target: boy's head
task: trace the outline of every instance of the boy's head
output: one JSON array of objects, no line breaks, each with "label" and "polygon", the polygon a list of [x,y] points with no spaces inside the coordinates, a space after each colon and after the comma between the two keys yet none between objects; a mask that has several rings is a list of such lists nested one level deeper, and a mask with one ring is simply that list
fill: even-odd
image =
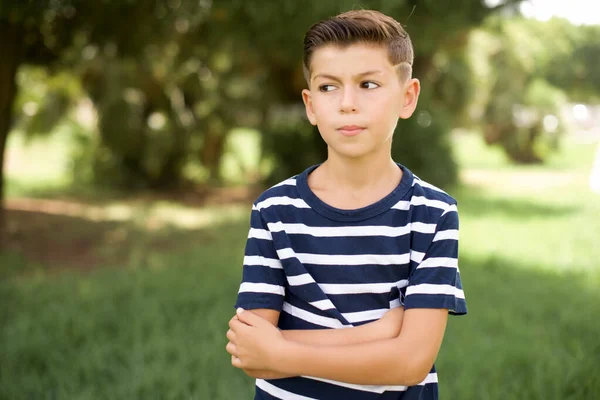
[{"label": "boy's head", "polygon": [[312,54],[320,48],[333,45],[343,48],[357,43],[376,45],[386,48],[391,64],[399,66],[401,78],[408,79],[412,74],[412,66],[414,58],[413,46],[409,36],[400,23],[394,19],[378,11],[368,10],[353,10],[319,22],[310,27],[305,36],[304,43],[303,69],[305,78],[310,86]]},{"label": "boy's head", "polygon": [[376,11],[357,9],[317,23],[310,28],[305,37],[304,46],[304,71],[309,87],[302,92],[308,118],[312,124],[317,126],[331,153],[347,158],[356,158],[376,153],[381,154],[389,153],[393,133],[399,118],[409,118],[415,110],[420,89],[420,82],[412,77],[413,48],[409,36],[395,19]]}]

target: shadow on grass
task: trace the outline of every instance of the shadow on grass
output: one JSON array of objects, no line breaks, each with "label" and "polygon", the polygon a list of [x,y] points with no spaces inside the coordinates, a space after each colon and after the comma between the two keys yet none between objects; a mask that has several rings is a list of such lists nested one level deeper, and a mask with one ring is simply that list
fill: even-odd
[{"label": "shadow on grass", "polygon": [[194,184],[183,185],[179,188],[165,189],[165,191],[137,189],[130,191],[99,187],[68,184],[49,186],[30,186],[21,181],[8,179],[8,188],[9,198],[25,198],[35,200],[66,201],[75,201],[82,204],[93,205],[100,205],[118,202],[136,202],[146,204],[150,204],[157,201],[168,201],[191,207],[201,207],[213,205],[232,204],[251,204],[267,187],[258,185],[254,186],[222,186]]},{"label": "shadow on grass", "polygon": [[0,252],[0,278],[37,272],[53,273],[71,269],[82,271],[89,271],[100,267],[122,265],[143,264],[149,259],[153,259],[164,253],[182,251],[217,240],[221,232],[213,226],[193,228],[180,227],[158,219],[142,207],[135,209],[133,215],[126,215],[119,219],[112,219],[106,216],[102,208],[91,208],[87,205],[79,203],[51,202],[46,200],[42,203],[33,203],[33,208],[39,211],[7,209],[8,247]]},{"label": "shadow on grass", "polygon": [[507,217],[521,219],[521,218],[538,217],[549,218],[560,217],[578,212],[578,207],[568,205],[552,204],[550,199],[540,196],[539,201],[534,201],[517,198],[502,198],[497,195],[490,195],[483,190],[475,186],[470,186],[462,185],[453,189],[450,193],[457,199],[459,208],[461,214],[477,216],[480,215],[499,215]]}]

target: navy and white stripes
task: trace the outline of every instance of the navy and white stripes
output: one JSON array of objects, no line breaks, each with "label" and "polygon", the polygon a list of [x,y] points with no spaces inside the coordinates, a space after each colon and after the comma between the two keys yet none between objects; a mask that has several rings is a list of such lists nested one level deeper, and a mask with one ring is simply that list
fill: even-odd
[{"label": "navy and white stripes", "polygon": [[[466,314],[466,306],[458,264],[458,213],[455,200],[443,191],[419,179],[403,166],[399,165],[403,172],[402,180],[392,193],[370,206],[355,210],[336,209],[321,201],[310,189],[307,182],[308,175],[316,166],[265,191],[252,206],[249,232],[243,264],[243,275],[236,306],[248,309],[266,308],[281,311],[279,325],[280,329],[334,329],[354,326],[377,320],[389,309],[402,305],[406,308],[447,308],[451,314]],[[353,385],[313,378],[301,377],[270,381],[257,381],[257,398],[320,398],[369,399],[379,398],[416,399],[429,392],[436,399],[437,377],[434,367],[425,382],[412,388]]]}]

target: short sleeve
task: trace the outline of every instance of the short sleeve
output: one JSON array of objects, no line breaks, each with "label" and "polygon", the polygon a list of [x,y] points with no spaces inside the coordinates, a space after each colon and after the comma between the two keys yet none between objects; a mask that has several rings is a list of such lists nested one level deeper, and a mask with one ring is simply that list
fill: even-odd
[{"label": "short sleeve", "polygon": [[240,307],[246,309],[256,309],[263,308],[281,311],[284,302],[286,278],[274,245],[272,236],[259,210],[253,205],[250,221],[250,227],[244,254],[242,280],[239,290],[235,307]]},{"label": "short sleeve", "polygon": [[411,273],[409,277],[409,282],[404,295],[404,309],[417,308],[443,308],[448,309],[450,314],[461,315],[468,313],[458,265],[458,250],[459,220],[456,205],[449,205],[439,219],[431,242],[421,261]]}]

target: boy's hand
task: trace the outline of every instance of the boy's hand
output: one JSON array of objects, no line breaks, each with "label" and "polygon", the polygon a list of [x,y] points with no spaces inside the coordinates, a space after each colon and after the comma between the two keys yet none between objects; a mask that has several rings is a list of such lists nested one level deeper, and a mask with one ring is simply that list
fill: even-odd
[{"label": "boy's hand", "polygon": [[378,321],[374,322],[375,325],[377,325],[377,329],[381,331],[384,337],[390,338],[397,338],[400,332],[402,325],[404,314],[404,307],[396,307],[386,312]]},{"label": "boy's hand", "polygon": [[285,340],[279,330],[269,322],[257,315],[251,312],[247,312],[238,310],[237,314],[237,318],[232,318],[229,323],[230,330],[227,333],[228,342],[226,349],[232,356],[232,366],[246,370],[275,370],[274,365],[276,362],[275,358],[279,355],[284,354],[281,347],[285,346]]}]

